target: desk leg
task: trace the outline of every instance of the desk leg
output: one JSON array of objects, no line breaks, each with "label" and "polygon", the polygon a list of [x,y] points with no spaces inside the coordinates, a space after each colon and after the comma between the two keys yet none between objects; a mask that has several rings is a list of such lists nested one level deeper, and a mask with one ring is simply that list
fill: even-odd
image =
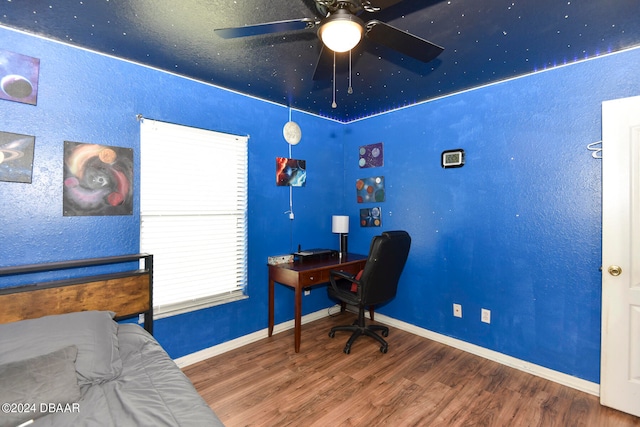
[{"label": "desk leg", "polygon": [[268,298],[269,302],[268,313],[268,336],[271,337],[273,333],[274,325],[274,280],[270,279],[269,278]]},{"label": "desk leg", "polygon": [[295,351],[297,354],[300,350],[301,336],[301,314],[302,294],[303,292],[300,286],[296,286],[295,291],[295,303],[294,316],[295,320],[294,337],[294,345]]}]

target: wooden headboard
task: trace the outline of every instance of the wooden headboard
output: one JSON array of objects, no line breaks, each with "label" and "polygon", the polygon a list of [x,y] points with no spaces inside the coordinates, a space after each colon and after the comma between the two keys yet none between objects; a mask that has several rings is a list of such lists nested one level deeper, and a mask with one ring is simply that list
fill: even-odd
[{"label": "wooden headboard", "polygon": [[147,254],[117,256],[0,268],[0,276],[16,275],[123,263],[144,260],[144,268],[122,272],[89,276],[7,288],[0,288],[0,324],[41,317],[47,315],[93,310],[113,311],[117,320],[129,318],[144,314],[144,327],[149,333],[153,333],[153,315],[152,296],[153,274],[153,255]]}]

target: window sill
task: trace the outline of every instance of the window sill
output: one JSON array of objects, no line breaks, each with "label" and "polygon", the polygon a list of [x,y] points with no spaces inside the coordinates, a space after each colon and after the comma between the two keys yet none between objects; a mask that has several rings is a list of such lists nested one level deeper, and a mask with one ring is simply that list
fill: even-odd
[{"label": "window sill", "polygon": [[242,290],[235,290],[228,293],[223,294],[200,299],[195,301],[188,301],[164,306],[154,307],[154,320],[160,319],[216,306],[233,302],[249,298]]}]

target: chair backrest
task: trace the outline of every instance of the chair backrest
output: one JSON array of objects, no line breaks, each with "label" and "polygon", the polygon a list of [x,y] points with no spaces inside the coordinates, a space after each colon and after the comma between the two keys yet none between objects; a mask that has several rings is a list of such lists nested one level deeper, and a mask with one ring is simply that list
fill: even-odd
[{"label": "chair backrest", "polygon": [[376,236],[372,240],[368,257],[360,280],[362,284],[362,304],[366,306],[382,303],[390,300],[395,297],[399,280],[407,259],[411,243],[411,239],[408,233],[404,231],[389,231]]}]

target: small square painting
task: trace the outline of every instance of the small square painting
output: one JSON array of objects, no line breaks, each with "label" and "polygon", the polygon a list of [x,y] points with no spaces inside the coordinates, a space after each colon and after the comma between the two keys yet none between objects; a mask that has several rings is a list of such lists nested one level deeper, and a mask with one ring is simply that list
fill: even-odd
[{"label": "small square painting", "polygon": [[39,71],[40,59],[0,49],[0,98],[13,101],[34,105],[36,105],[37,101]]},{"label": "small square painting", "polygon": [[375,177],[364,178],[356,180],[357,199],[357,203],[384,202],[385,200],[385,193],[384,176],[377,176]]},{"label": "small square painting", "polygon": [[28,183],[32,183],[32,176],[34,152],[35,137],[33,136],[4,132],[0,132],[0,181]]},{"label": "small square painting", "polygon": [[376,143],[367,145],[359,147],[359,164],[360,168],[370,168],[384,166],[383,142]]},{"label": "small square painting", "polygon": [[360,209],[360,223],[361,227],[380,227],[382,223],[381,220],[381,211],[380,207],[375,207],[369,208]]},{"label": "small square painting", "polygon": [[288,186],[301,187],[306,185],[306,160],[301,160],[278,157],[276,159],[276,186]]}]

